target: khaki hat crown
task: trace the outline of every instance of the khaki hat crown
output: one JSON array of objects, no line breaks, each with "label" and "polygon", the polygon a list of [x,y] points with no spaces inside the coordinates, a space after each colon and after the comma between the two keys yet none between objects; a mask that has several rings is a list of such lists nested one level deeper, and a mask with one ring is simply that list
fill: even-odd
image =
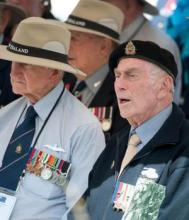
[{"label": "khaki hat crown", "polygon": [[117,42],[119,41],[119,36],[121,32],[123,24],[124,16],[121,10],[117,7],[113,5],[106,2],[94,0],[80,0],[80,1],[74,10],[68,18],[66,22],[68,24],[68,28],[69,30],[73,30],[90,33],[102,36],[108,37]]},{"label": "khaki hat crown", "polygon": [[71,35],[63,23],[53,20],[49,20],[37,17],[29,17],[31,18],[24,19],[18,26],[12,40],[7,47],[5,46],[0,46],[0,53],[1,58],[13,61],[19,62],[36,65],[57,69],[67,71],[75,74],[84,75],[85,77],[85,74],[78,70],[70,66],[67,62],[67,57],[70,43],[70,39]]}]

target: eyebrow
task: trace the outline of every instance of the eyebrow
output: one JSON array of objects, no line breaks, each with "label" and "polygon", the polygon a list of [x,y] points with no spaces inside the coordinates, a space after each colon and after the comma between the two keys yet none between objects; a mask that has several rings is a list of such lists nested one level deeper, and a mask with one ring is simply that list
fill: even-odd
[{"label": "eyebrow", "polygon": [[121,73],[121,72],[125,74],[128,74],[134,72],[138,72],[138,69],[135,67],[131,67],[133,68],[130,68],[126,70],[121,71],[116,68],[114,69],[114,73]]}]

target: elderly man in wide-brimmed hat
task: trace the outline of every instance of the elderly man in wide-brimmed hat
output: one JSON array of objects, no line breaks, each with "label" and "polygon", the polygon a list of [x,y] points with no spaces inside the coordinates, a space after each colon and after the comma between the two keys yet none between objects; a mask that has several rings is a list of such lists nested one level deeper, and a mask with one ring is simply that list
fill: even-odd
[{"label": "elderly man in wide-brimmed hat", "polygon": [[108,138],[111,135],[127,124],[125,119],[121,119],[117,106],[114,89],[114,76],[109,73],[108,65],[107,64],[109,55],[118,44],[123,22],[123,14],[120,9],[108,3],[94,0],[89,1],[87,0],[81,0],[77,6],[68,18],[66,22],[68,28],[71,32],[72,35],[69,53],[69,63],[79,68],[87,74],[87,78],[83,81],[79,80],[75,82],[71,77],[65,76],[64,80],[75,95],[100,119],[103,130]]},{"label": "elderly man in wide-brimmed hat", "polygon": [[123,12],[125,16],[124,21],[124,26],[123,30],[121,34],[121,42],[132,40],[144,40],[151,41],[156,43],[160,46],[170,51],[174,55],[178,68],[178,75],[176,81],[176,85],[174,95],[174,101],[178,104],[180,104],[182,100],[181,99],[182,76],[182,70],[180,54],[178,47],[174,40],[170,37],[164,32],[157,27],[149,20],[142,14],[145,13],[149,15],[154,16],[158,15],[158,10],[150,0],[102,0],[111,3],[116,6],[120,8]]},{"label": "elderly man in wide-brimmed hat", "polygon": [[57,21],[50,21],[41,18],[33,17],[24,20],[19,24],[12,40],[9,45],[0,47],[0,57],[12,61],[11,80],[14,93],[24,96],[4,107],[0,112],[0,134],[1,138],[0,143],[0,188],[5,190],[0,193],[1,199],[0,203],[6,204],[4,212],[7,217],[11,215],[11,219],[61,219],[65,212],[74,205],[86,189],[88,181],[88,174],[94,162],[104,147],[104,137],[99,122],[88,110],[85,106],[66,90],[62,81],[63,71],[67,71],[84,78],[85,74],[79,70],[74,68],[67,63],[67,54],[69,49],[70,33],[63,24]]}]

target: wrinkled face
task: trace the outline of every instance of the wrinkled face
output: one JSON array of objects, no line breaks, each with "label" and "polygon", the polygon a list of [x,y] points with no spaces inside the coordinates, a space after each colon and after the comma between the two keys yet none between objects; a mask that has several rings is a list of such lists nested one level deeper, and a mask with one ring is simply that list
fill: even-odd
[{"label": "wrinkled face", "polygon": [[20,63],[14,62],[12,63],[11,76],[11,82],[13,90],[14,93],[27,97],[30,101],[35,100],[37,101],[47,93],[50,87],[53,83],[51,80],[52,70],[49,69],[44,67],[37,66]]},{"label": "wrinkled face", "polygon": [[115,71],[115,84],[114,84],[121,116],[129,121],[133,125],[138,125],[152,117],[156,112],[156,107],[158,102],[157,98],[158,90],[157,85],[152,78],[150,73],[151,71],[151,67],[147,61],[142,60],[134,58],[128,58],[126,59],[121,59]]},{"label": "wrinkled face", "polygon": [[74,66],[78,68],[84,72],[88,75],[92,74],[97,68],[99,64],[100,55],[101,51],[101,43],[102,39],[99,37],[95,35],[76,31],[71,31],[72,34],[70,47],[69,54],[69,63]]}]

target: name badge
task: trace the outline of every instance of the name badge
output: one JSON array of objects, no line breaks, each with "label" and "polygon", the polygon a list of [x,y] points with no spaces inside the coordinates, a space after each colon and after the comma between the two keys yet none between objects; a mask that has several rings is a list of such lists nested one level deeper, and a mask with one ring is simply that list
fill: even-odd
[{"label": "name badge", "polygon": [[13,195],[9,195],[3,192],[0,192],[0,219],[3,220],[9,220],[10,217],[16,202],[16,197]]}]

